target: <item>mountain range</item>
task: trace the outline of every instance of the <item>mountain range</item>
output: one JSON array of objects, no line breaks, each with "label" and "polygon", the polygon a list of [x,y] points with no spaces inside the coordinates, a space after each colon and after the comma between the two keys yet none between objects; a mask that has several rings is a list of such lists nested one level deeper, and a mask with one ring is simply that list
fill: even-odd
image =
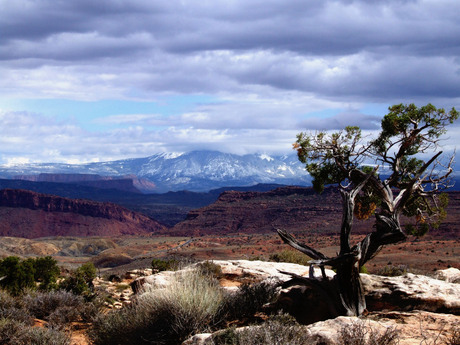
[{"label": "mountain range", "polygon": [[[49,175],[65,174],[69,176],[77,176],[83,174],[92,176],[96,179],[101,180],[101,176],[121,179],[131,178],[136,188],[145,193],[161,193],[184,190],[202,192],[222,187],[235,186],[249,186],[264,183],[290,185],[309,185],[311,181],[310,175],[306,172],[303,164],[298,161],[296,155],[282,156],[271,156],[264,154],[258,154],[238,155],[213,151],[194,151],[185,153],[160,153],[144,158],[137,158],[114,161],[82,164],[40,163],[9,165],[0,165],[0,178],[48,182],[73,182],[71,181],[56,181],[56,176],[50,180]],[[42,178],[36,178],[41,174]]]}]

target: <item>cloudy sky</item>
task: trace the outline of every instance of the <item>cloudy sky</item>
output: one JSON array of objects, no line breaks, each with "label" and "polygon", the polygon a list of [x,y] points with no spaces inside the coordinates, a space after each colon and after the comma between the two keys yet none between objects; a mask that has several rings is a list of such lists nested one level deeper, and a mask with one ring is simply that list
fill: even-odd
[{"label": "cloudy sky", "polygon": [[[346,125],[359,125],[367,131],[374,131],[390,105],[398,103],[434,104],[438,107],[460,107],[460,0],[224,0],[167,0],[0,0],[0,165],[24,162],[88,162],[147,156],[160,152],[208,149],[241,154],[254,152],[276,154],[291,152],[291,144],[300,130],[338,129]],[[451,150],[460,133],[459,125],[454,125],[445,144]]]}]

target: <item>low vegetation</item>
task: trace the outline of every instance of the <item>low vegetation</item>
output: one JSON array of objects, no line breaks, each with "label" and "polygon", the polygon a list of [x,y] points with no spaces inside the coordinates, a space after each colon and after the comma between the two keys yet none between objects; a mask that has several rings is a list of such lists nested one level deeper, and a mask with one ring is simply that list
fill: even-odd
[{"label": "low vegetation", "polygon": [[49,328],[44,328],[32,327],[19,321],[10,319],[0,319],[0,344],[9,345],[24,345],[28,344],[47,345],[70,345],[70,338],[63,332]]},{"label": "low vegetation", "polygon": [[[55,261],[52,257],[32,258],[22,260],[14,255],[0,261],[0,345],[24,345],[28,344],[47,345],[65,345],[70,344],[70,338],[68,332],[73,322],[90,322],[99,314],[102,304],[93,292],[92,285],[96,270],[92,264],[85,264],[74,271],[63,274]],[[44,327],[34,327],[34,320],[42,320]]]},{"label": "low vegetation", "polygon": [[[16,267],[20,272],[25,267],[32,267],[38,261],[45,269],[33,279],[34,284],[20,284],[11,279],[15,289],[0,288],[0,344],[11,345],[37,344],[42,345],[71,345],[70,336],[76,324],[86,325],[88,340],[91,345],[152,344],[166,345],[179,344],[194,334],[206,332],[215,333],[207,343],[217,345],[296,344],[322,344],[308,337],[308,332],[292,317],[286,314],[271,314],[264,306],[276,297],[276,284],[258,283],[244,284],[235,290],[222,289],[218,280],[224,278],[221,267],[211,261],[190,265],[173,275],[167,288],[147,288],[120,309],[109,310],[103,302],[105,295],[91,284],[96,274],[93,264],[86,264],[73,271],[56,276],[53,261],[31,259],[23,260],[15,259],[6,260],[6,267]],[[389,328],[381,333],[361,322],[344,328],[339,332],[337,345],[397,345],[400,336],[397,330]],[[284,251],[272,256],[281,261],[296,261],[296,252]],[[455,328],[445,343],[449,345],[459,345],[459,331]],[[120,293],[129,286],[123,282],[114,282],[113,287],[115,292]],[[15,274],[17,280],[23,279],[23,275]]]}]

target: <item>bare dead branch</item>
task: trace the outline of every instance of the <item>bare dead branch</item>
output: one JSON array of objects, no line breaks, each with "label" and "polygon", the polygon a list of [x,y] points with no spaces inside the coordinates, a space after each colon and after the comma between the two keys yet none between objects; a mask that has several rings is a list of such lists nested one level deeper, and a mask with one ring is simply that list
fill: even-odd
[{"label": "bare dead branch", "polygon": [[325,260],[329,259],[325,255],[318,251],[308,246],[297,241],[292,235],[281,229],[276,229],[277,232],[281,238],[285,243],[298,250],[315,260]]}]

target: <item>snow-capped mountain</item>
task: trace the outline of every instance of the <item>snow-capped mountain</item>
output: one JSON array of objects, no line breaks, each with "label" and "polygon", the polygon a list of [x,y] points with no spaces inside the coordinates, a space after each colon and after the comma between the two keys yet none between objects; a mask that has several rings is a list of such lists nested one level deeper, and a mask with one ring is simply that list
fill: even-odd
[{"label": "snow-capped mountain", "polygon": [[120,176],[135,175],[140,178],[147,179],[155,184],[158,192],[186,190],[195,191],[206,191],[215,188],[233,186],[248,186],[261,183],[308,185],[312,180],[295,155],[287,156],[271,156],[264,154],[237,155],[212,151],[194,151],[186,153],[162,153],[147,157],[106,162],[75,165],[55,163],[39,164],[26,164],[11,166],[0,165],[0,178],[13,178],[19,176],[41,174],[39,173],[94,174],[109,176]]}]

